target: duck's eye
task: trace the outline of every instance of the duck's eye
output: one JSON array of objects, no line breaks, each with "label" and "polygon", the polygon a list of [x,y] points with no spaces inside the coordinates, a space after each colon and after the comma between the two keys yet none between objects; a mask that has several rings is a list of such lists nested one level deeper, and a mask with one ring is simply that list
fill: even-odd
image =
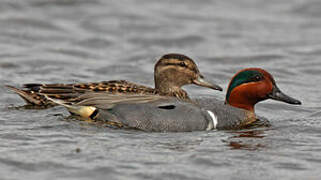
[{"label": "duck's eye", "polygon": [[183,67],[187,67],[187,64],[185,62],[181,62],[180,61],[179,66]]},{"label": "duck's eye", "polygon": [[260,81],[264,78],[263,77],[259,75],[255,75],[253,79],[255,81]]}]

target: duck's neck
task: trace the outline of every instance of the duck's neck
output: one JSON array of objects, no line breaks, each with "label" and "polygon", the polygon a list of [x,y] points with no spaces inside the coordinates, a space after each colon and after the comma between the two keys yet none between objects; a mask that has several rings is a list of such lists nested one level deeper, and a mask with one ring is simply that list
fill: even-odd
[{"label": "duck's neck", "polygon": [[251,101],[250,99],[239,97],[236,98],[230,97],[228,101],[227,99],[225,103],[237,108],[245,109],[246,110],[254,113],[255,112],[254,107],[257,102],[255,101]]},{"label": "duck's neck", "polygon": [[257,122],[257,118],[254,112],[252,111],[246,111],[245,113],[245,117],[243,121],[241,122],[240,126],[243,127],[248,127],[252,125],[256,120]]},{"label": "duck's neck", "polygon": [[[156,76],[154,76],[155,88],[158,92],[160,95],[169,96],[175,97],[179,99],[189,99],[187,92],[180,87],[184,85],[183,81],[178,80],[180,79],[175,79],[175,76],[173,76],[167,75],[163,73],[163,74]],[[173,83],[174,82],[176,83]]]},{"label": "duck's neck", "polygon": [[184,99],[189,99],[187,92],[182,89],[181,87],[170,85],[166,85],[156,86],[155,84],[155,89],[157,90],[160,95],[175,97],[179,99],[186,100]]},{"label": "duck's neck", "polygon": [[245,116],[243,120],[241,121],[240,126],[241,127],[248,127],[257,120],[257,118],[255,114],[254,107],[255,104],[249,103],[244,103],[248,101],[240,100],[241,101],[234,100],[234,102],[232,98],[232,102],[231,99],[228,103],[227,100],[225,103],[230,105],[231,106],[244,110],[245,114]]}]

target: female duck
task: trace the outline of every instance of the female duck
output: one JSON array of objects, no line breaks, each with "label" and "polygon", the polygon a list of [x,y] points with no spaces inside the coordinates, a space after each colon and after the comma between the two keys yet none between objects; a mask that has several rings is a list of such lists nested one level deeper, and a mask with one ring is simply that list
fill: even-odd
[{"label": "female duck", "polygon": [[183,100],[188,100],[189,98],[187,92],[182,89],[181,87],[188,84],[196,84],[196,85],[222,91],[222,88],[217,85],[207,82],[201,74],[197,66],[191,58],[181,54],[166,54],[159,59],[154,68],[154,76],[155,88],[152,88],[122,80],[105,81],[97,83],[62,84],[25,84],[23,89],[19,89],[11,86],[7,86],[23,98],[29,105],[44,106],[51,106],[56,104],[46,98],[46,96],[58,99],[70,100],[86,92],[106,92],[114,94],[131,94],[152,95],[157,94],[163,96],[168,96],[177,98]]},{"label": "female duck", "polygon": [[257,124],[258,120],[254,112],[254,107],[256,103],[268,99],[272,99],[291,104],[301,104],[301,102],[282,93],[276,84],[271,74],[264,70],[259,68],[249,68],[239,72],[232,78],[227,91],[225,104],[214,99],[197,99],[195,103],[180,101],[176,99],[162,96],[152,96],[148,95],[132,96],[122,96],[106,95],[87,93],[78,98],[79,103],[72,103],[51,99],[57,103],[64,105],[68,110],[74,114],[113,126],[129,128],[134,128],[146,131],[164,132],[165,131],[177,132],[206,130],[219,129],[236,129],[248,127],[252,125]]}]

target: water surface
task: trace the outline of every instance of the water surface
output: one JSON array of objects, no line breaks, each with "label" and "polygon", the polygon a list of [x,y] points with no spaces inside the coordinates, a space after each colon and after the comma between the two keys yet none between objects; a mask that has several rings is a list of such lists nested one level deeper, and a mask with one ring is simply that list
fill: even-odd
[{"label": "water surface", "polygon": [[[238,131],[225,131],[178,133],[148,133],[104,128],[67,118],[69,114],[61,107],[44,110],[17,109],[12,108],[24,104],[18,96],[0,86],[0,178],[6,180],[25,179],[185,179],[321,179],[321,107],[320,103],[321,75],[321,2],[316,0],[271,1],[257,0],[234,0],[226,1],[206,0],[202,1],[186,0],[125,0],[117,1],[91,0],[1,0],[0,7],[0,84],[19,85],[30,82],[58,83],[83,82],[122,79],[153,86],[153,65],[160,56],[166,53],[175,52],[186,54],[194,59],[206,77],[226,88],[229,80],[236,71],[246,67],[260,67],[266,69],[274,75],[280,89],[303,102],[303,106],[294,106],[269,100],[257,105],[257,114],[268,118],[272,123],[272,127],[268,128]],[[194,97],[211,96],[224,100],[224,93],[188,85],[185,89]]]}]

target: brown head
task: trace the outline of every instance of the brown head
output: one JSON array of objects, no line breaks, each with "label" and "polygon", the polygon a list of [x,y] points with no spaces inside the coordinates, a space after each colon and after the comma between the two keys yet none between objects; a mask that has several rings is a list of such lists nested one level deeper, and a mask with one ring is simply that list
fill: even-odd
[{"label": "brown head", "polygon": [[240,71],[233,77],[229,84],[227,93],[225,103],[235,107],[242,108],[254,112],[254,108],[255,104],[261,101],[268,99],[272,99],[283,102],[291,104],[301,104],[301,102],[283,93],[277,86],[271,74],[264,70],[259,68],[249,68]]},{"label": "brown head", "polygon": [[197,66],[192,59],[184,55],[180,54],[167,54],[162,56],[156,64],[154,68],[154,75],[155,87],[161,94],[165,94],[177,96],[176,94],[183,94],[187,95],[185,91],[180,88],[183,86],[189,84],[194,84],[216,90],[222,91],[222,88],[217,85],[205,81],[204,76],[200,74],[200,72]]}]

